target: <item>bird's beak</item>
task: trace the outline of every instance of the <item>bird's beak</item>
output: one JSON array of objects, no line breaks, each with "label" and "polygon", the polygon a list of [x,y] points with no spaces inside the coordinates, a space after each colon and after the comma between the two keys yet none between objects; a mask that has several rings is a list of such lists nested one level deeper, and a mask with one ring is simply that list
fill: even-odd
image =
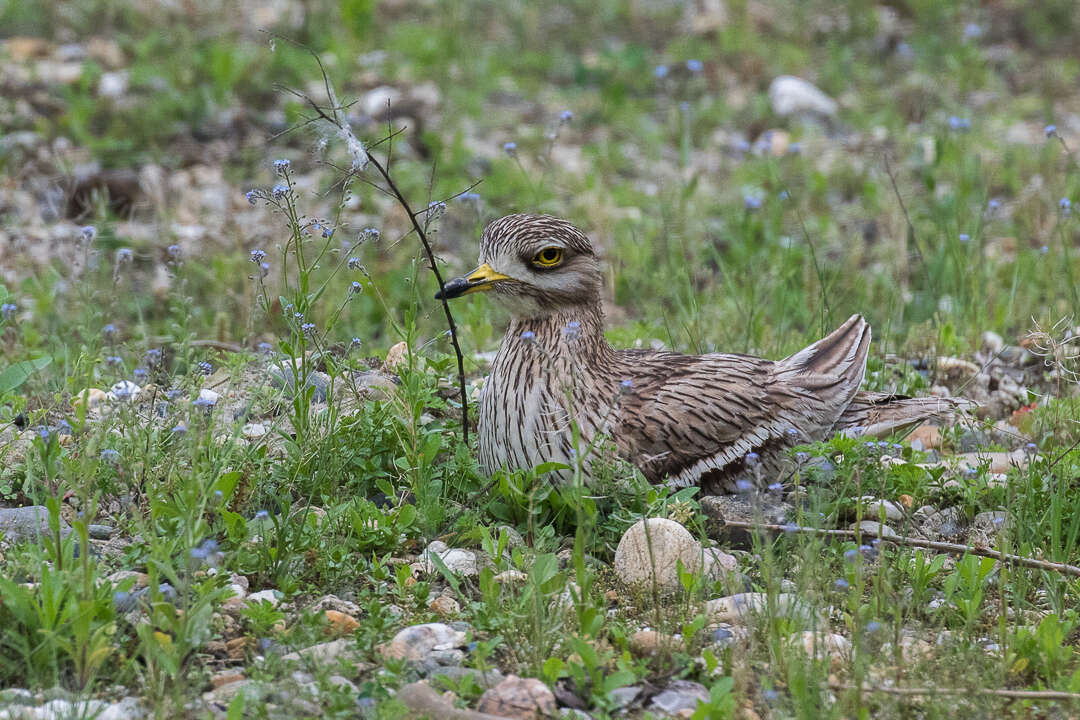
[{"label": "bird's beak", "polygon": [[490,290],[497,281],[512,280],[509,276],[498,273],[489,265],[484,263],[467,275],[455,278],[444,283],[443,289],[436,293],[435,299],[453,299],[470,293]]}]

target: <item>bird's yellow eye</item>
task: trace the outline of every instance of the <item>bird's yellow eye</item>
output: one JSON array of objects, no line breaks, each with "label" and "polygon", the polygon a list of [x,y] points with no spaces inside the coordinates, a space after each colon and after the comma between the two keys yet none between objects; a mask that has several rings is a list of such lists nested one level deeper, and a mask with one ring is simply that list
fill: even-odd
[{"label": "bird's yellow eye", "polygon": [[550,268],[559,264],[563,257],[563,249],[556,247],[548,247],[538,252],[533,259],[533,263],[539,267]]}]

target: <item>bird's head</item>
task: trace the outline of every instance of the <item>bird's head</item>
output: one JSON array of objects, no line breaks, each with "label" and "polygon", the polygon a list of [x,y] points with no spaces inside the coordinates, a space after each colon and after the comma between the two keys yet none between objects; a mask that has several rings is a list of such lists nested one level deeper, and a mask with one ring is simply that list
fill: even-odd
[{"label": "bird's head", "polygon": [[[445,297],[449,299],[476,292],[492,291],[514,317],[532,318],[547,315],[582,305],[594,305],[599,302],[601,279],[599,264],[590,241],[582,232],[566,221],[548,215],[508,215],[489,224],[483,233],[478,267],[470,273],[444,283]],[[444,297],[441,291],[436,298]]]}]

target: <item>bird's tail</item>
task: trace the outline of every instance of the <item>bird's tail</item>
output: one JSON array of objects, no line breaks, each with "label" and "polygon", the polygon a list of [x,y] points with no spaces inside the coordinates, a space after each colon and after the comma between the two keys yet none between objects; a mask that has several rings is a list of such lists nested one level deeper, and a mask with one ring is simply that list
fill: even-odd
[{"label": "bird's tail", "polygon": [[913,398],[877,392],[859,392],[841,415],[834,427],[834,431],[856,435],[883,438],[894,434],[907,432],[926,421],[945,421],[957,412],[974,408],[975,404],[963,398],[918,397]]}]

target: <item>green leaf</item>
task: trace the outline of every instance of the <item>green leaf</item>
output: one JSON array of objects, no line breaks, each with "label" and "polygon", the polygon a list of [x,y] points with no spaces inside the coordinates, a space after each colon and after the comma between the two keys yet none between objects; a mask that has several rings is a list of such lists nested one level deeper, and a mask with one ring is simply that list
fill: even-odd
[{"label": "green leaf", "polygon": [[33,359],[19,362],[9,366],[0,375],[0,394],[11,391],[19,387],[34,373],[48,366],[52,360],[48,355]]}]

